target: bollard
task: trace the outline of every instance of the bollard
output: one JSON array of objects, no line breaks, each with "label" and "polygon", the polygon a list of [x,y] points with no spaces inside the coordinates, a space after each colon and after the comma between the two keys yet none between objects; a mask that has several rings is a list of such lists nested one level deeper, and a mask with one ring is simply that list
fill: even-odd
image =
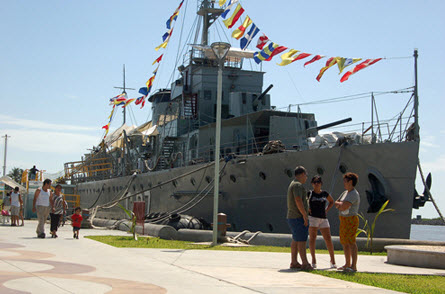
[{"label": "bollard", "polygon": [[88,209],[83,209],[82,208],[81,213],[83,220],[81,224],[81,228],[85,228],[89,229],[92,228],[92,222],[91,224],[90,214]]},{"label": "bollard", "polygon": [[146,234],[145,233],[144,229],[145,225],[145,202],[143,201],[136,201],[134,202],[133,203],[133,213],[135,214],[136,218],[136,224],[138,224],[142,226],[142,235]]},{"label": "bollard", "polygon": [[227,228],[231,226],[230,224],[227,224],[227,215],[223,213],[218,213],[217,218],[218,222],[217,229],[217,236],[218,242],[225,242],[226,240],[226,236]]}]

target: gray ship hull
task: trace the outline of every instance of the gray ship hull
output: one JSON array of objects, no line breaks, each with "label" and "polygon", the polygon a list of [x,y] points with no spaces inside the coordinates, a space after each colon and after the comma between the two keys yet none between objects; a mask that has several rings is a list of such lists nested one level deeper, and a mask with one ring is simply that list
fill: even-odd
[{"label": "gray ship hull", "polygon": [[[361,197],[360,211],[371,223],[376,213],[367,213],[369,205],[365,191],[372,191],[370,177],[376,178],[380,181],[379,190],[380,194],[384,194],[390,201],[388,207],[396,210],[380,216],[375,232],[375,237],[400,238],[409,238],[419,144],[415,142],[402,142],[400,143],[384,143],[365,145],[351,145],[340,147],[302,151],[290,151],[260,156],[249,156],[244,160],[237,158],[228,161],[221,175],[220,190],[219,211],[226,214],[232,230],[240,231],[245,230],[273,233],[289,233],[286,218],[286,198],[288,186],[293,177],[293,170],[298,164],[306,167],[309,177],[322,173],[324,190],[329,190],[336,200],[343,190],[342,173],[350,171],[359,174],[359,181],[356,187]],[[211,223],[213,210],[213,192],[201,193],[214,176],[213,165],[203,168],[207,163],[136,175],[130,186],[129,194],[133,194],[178,177],[176,180],[122,201],[121,204],[132,210],[134,201],[146,201],[146,213],[155,212],[169,212],[186,205],[189,201],[196,202],[190,209],[181,213],[201,217]],[[83,209],[107,203],[122,195],[132,176],[128,176],[99,181],[82,183],[77,185]],[[118,219],[127,217],[119,207],[108,209],[100,209],[95,217]],[[339,226],[338,213],[334,207],[328,214],[332,235],[338,235]],[[307,189],[311,189],[309,181],[305,185]],[[186,176],[180,176],[198,170]],[[364,226],[361,220],[360,227]]]}]

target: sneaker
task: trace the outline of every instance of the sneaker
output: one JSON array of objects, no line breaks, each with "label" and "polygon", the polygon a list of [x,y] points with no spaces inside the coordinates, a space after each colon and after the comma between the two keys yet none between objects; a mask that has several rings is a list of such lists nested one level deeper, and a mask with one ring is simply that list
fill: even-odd
[{"label": "sneaker", "polygon": [[330,263],[330,268],[333,269],[337,268],[336,264]]},{"label": "sneaker", "polygon": [[311,265],[313,269],[316,269],[317,268],[317,264],[316,263],[312,263]]}]

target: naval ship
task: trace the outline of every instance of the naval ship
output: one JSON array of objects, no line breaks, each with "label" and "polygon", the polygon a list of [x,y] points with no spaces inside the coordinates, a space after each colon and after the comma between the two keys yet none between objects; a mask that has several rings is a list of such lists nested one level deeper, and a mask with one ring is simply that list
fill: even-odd
[{"label": "naval ship", "polygon": [[[349,171],[359,175],[357,189],[361,197],[360,212],[371,222],[386,199],[393,211],[382,215],[375,231],[375,237],[409,238],[412,209],[423,206],[425,200],[414,191],[420,140],[419,134],[417,84],[405,91],[411,97],[407,105],[415,104],[412,110],[406,108],[389,128],[388,123],[375,120],[362,125],[362,131],[325,133],[318,132],[351,121],[347,117],[319,127],[314,113],[281,111],[272,106],[269,91],[273,85],[264,85],[264,72],[245,69],[242,63],[253,57],[253,51],[231,47],[223,63],[220,146],[219,199],[219,212],[225,213],[231,230],[238,231],[247,230],[268,233],[289,233],[286,217],[286,202],[287,188],[294,176],[295,167],[301,165],[307,169],[309,178],[317,174],[323,177],[323,186],[336,200],[343,190],[342,175]],[[145,202],[145,213],[148,221],[158,222],[184,213],[207,222],[212,222],[214,191],[217,96],[217,77],[220,64],[213,53],[208,40],[208,30],[225,9],[215,7],[214,1],[200,1],[197,14],[202,23],[201,42],[189,46],[182,65],[178,66],[179,76],[168,89],[159,89],[148,98],[152,108],[152,120],[136,127],[124,124],[106,138],[80,161],[65,163],[65,177],[76,186],[82,208],[98,208],[94,217],[112,219],[122,219],[127,217],[117,203],[131,210],[134,202]],[[338,213],[333,210],[328,213],[332,235],[338,235],[339,226]],[[386,136],[382,136],[382,128],[387,128]],[[416,50],[414,56],[416,70],[417,54]],[[305,188],[311,189],[309,179]]]}]

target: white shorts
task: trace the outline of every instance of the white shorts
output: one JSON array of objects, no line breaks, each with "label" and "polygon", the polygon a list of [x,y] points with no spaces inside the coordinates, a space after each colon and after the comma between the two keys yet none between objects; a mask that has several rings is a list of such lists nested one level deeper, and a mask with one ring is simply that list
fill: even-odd
[{"label": "white shorts", "polygon": [[309,227],[324,228],[330,228],[329,222],[328,219],[320,218],[309,216],[308,217],[309,223]]}]

